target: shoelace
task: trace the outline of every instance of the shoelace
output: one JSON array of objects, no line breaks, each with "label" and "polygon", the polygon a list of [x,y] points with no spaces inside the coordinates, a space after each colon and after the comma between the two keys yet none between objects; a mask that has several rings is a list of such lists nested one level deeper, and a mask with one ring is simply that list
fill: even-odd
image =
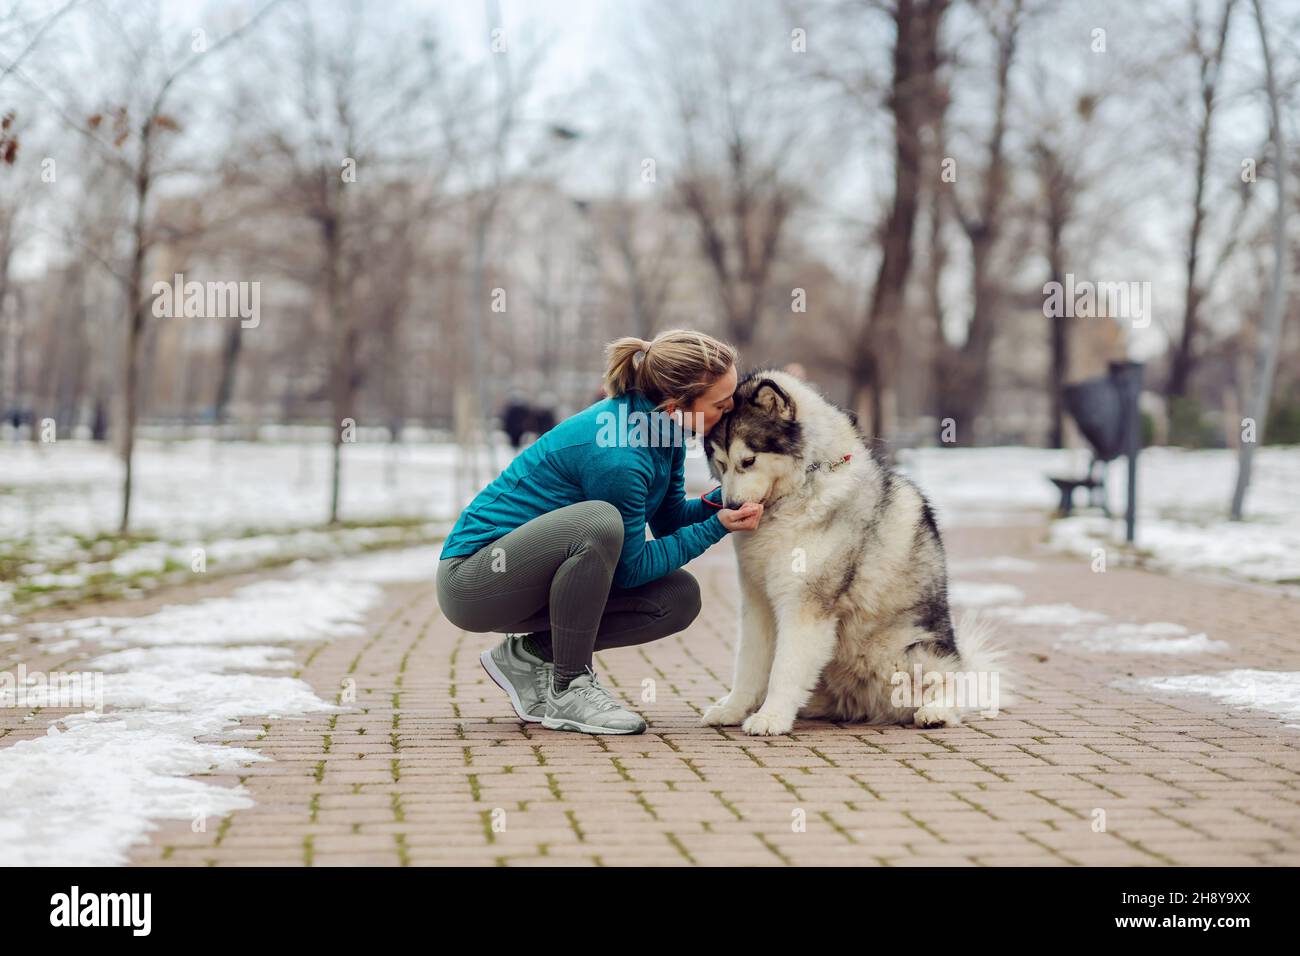
[{"label": "shoelace", "polygon": [[550,662],[543,662],[543,664],[535,669],[533,674],[536,689],[542,700],[546,700],[546,693],[551,684],[551,676],[553,669],[553,664]]},{"label": "shoelace", "polygon": [[590,680],[590,684],[577,688],[578,692],[586,699],[597,705],[601,711],[605,711],[616,708],[621,709],[621,705],[597,679],[594,671],[589,666],[586,673]]}]

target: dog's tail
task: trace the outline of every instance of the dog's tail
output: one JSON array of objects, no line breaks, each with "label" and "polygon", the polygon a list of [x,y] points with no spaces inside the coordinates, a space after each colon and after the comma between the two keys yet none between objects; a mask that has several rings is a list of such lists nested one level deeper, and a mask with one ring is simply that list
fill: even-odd
[{"label": "dog's tail", "polygon": [[982,695],[987,694],[988,699],[980,701],[969,709],[986,713],[990,716],[1015,702],[1012,689],[1017,679],[1007,664],[1009,651],[994,642],[995,629],[989,618],[981,618],[974,610],[967,610],[956,627],[956,642],[963,672],[976,674]]}]

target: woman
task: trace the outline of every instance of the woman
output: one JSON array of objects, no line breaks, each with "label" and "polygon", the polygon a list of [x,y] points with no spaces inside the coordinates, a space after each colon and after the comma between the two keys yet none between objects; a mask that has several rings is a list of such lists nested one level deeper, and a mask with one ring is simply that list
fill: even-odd
[{"label": "woman", "polygon": [[[453,625],[472,632],[506,632],[506,639],[480,657],[486,671],[508,695],[520,719],[550,728],[598,734],[643,733],[646,721],[624,708],[596,678],[592,662],[594,651],[643,644],[683,630],[700,612],[698,582],[681,567],[731,531],[753,530],[761,517],[762,504],[748,502],[734,511],[708,496],[684,500],[685,435],[709,430],[731,407],[737,380],[735,348],[699,332],[672,329],[649,341],[627,336],[606,346],[605,398],[560,423],[519,454],[464,510],[443,546],[437,577],[439,607]],[[648,522],[655,540],[644,539]]]}]

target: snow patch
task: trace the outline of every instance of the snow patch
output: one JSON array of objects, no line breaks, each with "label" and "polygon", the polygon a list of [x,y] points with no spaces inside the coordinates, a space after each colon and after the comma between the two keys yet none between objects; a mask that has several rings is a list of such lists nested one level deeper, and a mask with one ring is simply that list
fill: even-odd
[{"label": "snow patch", "polygon": [[949,603],[967,607],[982,607],[1024,600],[1024,594],[1017,588],[1004,584],[984,582],[951,582],[948,589]]},{"label": "snow patch", "polygon": [[1115,652],[1129,654],[1153,654],[1176,655],[1227,651],[1230,645],[1225,642],[1210,639],[1205,633],[1191,634],[1184,626],[1167,622],[1119,623],[1088,631],[1078,631],[1065,634],[1054,646],[1059,649],[1093,652]]},{"label": "snow patch", "polygon": [[[1239,669],[1215,674],[1199,674],[1153,677],[1114,682],[1116,686],[1132,689],[1136,688],[1215,698],[1233,708],[1258,710],[1273,714],[1290,721],[1300,721],[1300,672],[1281,672],[1250,669]],[[1300,729],[1300,723],[1287,723],[1287,727]]]},{"label": "snow patch", "polygon": [[211,785],[189,775],[227,770],[267,758],[253,750],[199,741],[202,737],[255,738],[257,729],[232,727],[242,718],[298,716],[344,710],[318,697],[306,682],[278,673],[292,667],[292,650],[283,643],[360,634],[364,612],[380,599],[382,582],[431,579],[436,567],[436,549],[423,548],[296,568],[297,577],[248,585],[225,597],[169,607],[139,618],[91,618],[31,627],[41,637],[69,636],[101,644],[110,651],[83,665],[104,673],[104,713],[89,711],[62,718],[47,735],[0,749],[0,865],[120,865],[127,861],[129,848],[154,828],[153,819],[211,820],[253,804],[245,789]]},{"label": "snow patch", "polygon": [[1038,565],[1034,562],[1019,558],[1007,556],[1001,556],[985,559],[970,559],[953,561],[949,562],[949,572],[955,574],[984,572],[1001,573],[1031,573],[1038,569]]},{"label": "snow patch", "polygon": [[1051,604],[1020,607],[992,607],[985,612],[989,615],[1017,625],[1036,626],[1071,626],[1104,621],[1108,618],[1103,613],[1080,609],[1068,604]]}]

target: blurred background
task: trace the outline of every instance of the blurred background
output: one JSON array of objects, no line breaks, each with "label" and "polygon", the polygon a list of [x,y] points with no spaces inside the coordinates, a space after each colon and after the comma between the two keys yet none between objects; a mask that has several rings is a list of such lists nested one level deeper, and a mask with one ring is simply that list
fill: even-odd
[{"label": "blurred background", "polygon": [[[1096,451],[1068,415],[1064,389],[1123,360],[1142,362],[1139,528],[1132,559],[1300,584],[1300,307],[1286,289],[1300,259],[1300,6],[1283,0],[881,0],[354,2],[347,0],[0,0],[0,614],[145,590],[190,575],[435,540],[523,443],[598,398],[605,341],[680,327],[703,329],[735,344],[744,368],[793,366],[858,418],[883,453],[921,479],[947,523],[1053,512],[1061,500],[1049,477],[1084,478]],[[1049,525],[1054,543],[1085,555],[1124,536],[1081,492],[1079,513]],[[1098,500],[1123,514],[1122,461]],[[708,487],[701,461],[691,460],[692,489]]]}]

